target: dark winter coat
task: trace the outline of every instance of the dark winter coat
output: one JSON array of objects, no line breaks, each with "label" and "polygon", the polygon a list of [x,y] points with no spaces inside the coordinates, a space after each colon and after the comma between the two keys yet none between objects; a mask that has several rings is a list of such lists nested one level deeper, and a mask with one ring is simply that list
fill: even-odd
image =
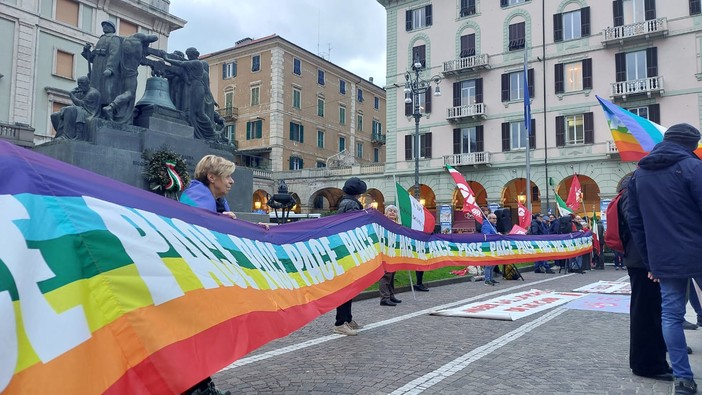
[{"label": "dark winter coat", "polygon": [[[625,190],[619,201],[618,212],[619,222],[621,223],[619,226],[619,234],[624,246],[624,263],[627,267],[645,269],[646,267],[641,256],[641,255],[633,241],[627,218],[629,206],[628,190]],[[608,224],[608,226],[613,226],[616,224]]]},{"label": "dark winter coat", "polygon": [[359,211],[363,209],[363,207],[359,200],[355,196],[346,195],[342,196],[342,197],[337,210],[337,213],[342,213],[354,211]]},{"label": "dark winter coat", "polygon": [[549,230],[545,223],[543,221],[533,220],[531,223],[529,231],[530,236],[531,235],[544,235],[549,234]]},{"label": "dark winter coat", "polygon": [[675,142],[663,141],[655,146],[651,153],[639,162],[639,168],[633,175],[628,187],[629,204],[627,209],[629,225],[635,244],[638,248],[649,271],[657,278],[689,278],[702,276],[702,187],[702,161],[689,150]]}]

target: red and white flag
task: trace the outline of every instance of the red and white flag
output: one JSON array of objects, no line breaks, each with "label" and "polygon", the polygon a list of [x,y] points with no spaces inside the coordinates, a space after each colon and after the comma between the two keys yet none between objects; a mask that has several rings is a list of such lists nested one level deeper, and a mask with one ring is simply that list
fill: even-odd
[{"label": "red and white flag", "polygon": [[516,235],[514,234],[523,235],[527,235],[527,230],[515,224],[508,234],[511,235]]},{"label": "red and white flag", "polygon": [[531,212],[524,206],[519,202],[517,202],[518,204],[518,211],[519,225],[521,228],[528,229],[531,223]]},{"label": "red and white flag", "polygon": [[447,169],[453,178],[459,190],[464,198],[463,208],[463,212],[470,212],[476,220],[481,224],[483,224],[483,212],[477,204],[474,192],[472,190],[463,176],[456,170],[450,166],[446,165]]},{"label": "red and white flag", "polygon": [[571,209],[574,213],[579,209],[580,203],[582,199],[582,191],[580,183],[576,175],[574,175],[572,181],[569,192],[566,202],[567,207]]}]

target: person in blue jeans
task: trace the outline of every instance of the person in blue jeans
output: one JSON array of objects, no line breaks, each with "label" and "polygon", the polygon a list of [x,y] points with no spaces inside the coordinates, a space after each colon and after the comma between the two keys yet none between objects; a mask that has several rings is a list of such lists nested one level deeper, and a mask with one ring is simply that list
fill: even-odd
[{"label": "person in blue jeans", "polygon": [[[693,308],[696,314],[696,325],[687,321],[683,323],[684,329],[697,329],[697,327],[702,326],[702,306],[698,297],[693,281],[693,279],[690,279],[689,292],[689,303]],[[702,283],[702,278],[695,278],[694,282],[697,282],[698,286]]]},{"label": "person in blue jeans", "polygon": [[[698,261],[702,253],[702,234],[699,230],[702,225],[702,160],[693,153],[699,146],[700,131],[689,124],[675,124],[664,133],[663,141],[657,144],[648,155],[639,161],[639,167],[634,173],[628,185],[630,203],[627,210],[630,230],[635,244],[640,253],[651,278],[659,281],[661,293],[662,330],[674,376],[674,394],[693,394],[698,392],[688,357],[686,340],[683,330],[683,325],[686,309],[689,279],[702,277],[702,264]],[[662,209],[662,201],[668,207],[679,208],[671,211]]]},{"label": "person in blue jeans", "polygon": [[[487,216],[488,220],[488,223],[483,225],[481,229],[481,233],[486,235],[491,234],[499,234],[496,230],[497,217],[493,212]],[[484,276],[485,284],[493,286],[499,282],[494,280],[493,277],[494,266],[490,265],[484,267]]]}]

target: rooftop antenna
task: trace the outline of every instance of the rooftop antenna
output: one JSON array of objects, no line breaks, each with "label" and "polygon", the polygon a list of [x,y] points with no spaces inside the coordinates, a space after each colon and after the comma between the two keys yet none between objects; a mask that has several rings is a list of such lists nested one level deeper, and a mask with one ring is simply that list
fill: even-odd
[{"label": "rooftop antenna", "polygon": [[331,61],[331,50],[332,48],[331,43],[326,43],[328,44],[328,48],[327,59],[329,61]]},{"label": "rooftop antenna", "polygon": [[321,11],[322,10],[318,9],[318,35],[317,50],[318,56],[321,56],[320,51],[320,33],[321,15]]}]

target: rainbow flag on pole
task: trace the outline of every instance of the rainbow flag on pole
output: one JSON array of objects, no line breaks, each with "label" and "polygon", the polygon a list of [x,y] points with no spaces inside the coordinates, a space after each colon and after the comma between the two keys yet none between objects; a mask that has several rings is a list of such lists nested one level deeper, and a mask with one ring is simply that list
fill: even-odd
[{"label": "rainbow flag on pole", "polygon": [[[667,128],[630,112],[598,96],[596,96],[603,110],[619,153],[623,161],[638,161],[649,153],[655,145],[663,140],[663,136]],[[702,158],[702,144],[695,152],[698,156]]]}]

